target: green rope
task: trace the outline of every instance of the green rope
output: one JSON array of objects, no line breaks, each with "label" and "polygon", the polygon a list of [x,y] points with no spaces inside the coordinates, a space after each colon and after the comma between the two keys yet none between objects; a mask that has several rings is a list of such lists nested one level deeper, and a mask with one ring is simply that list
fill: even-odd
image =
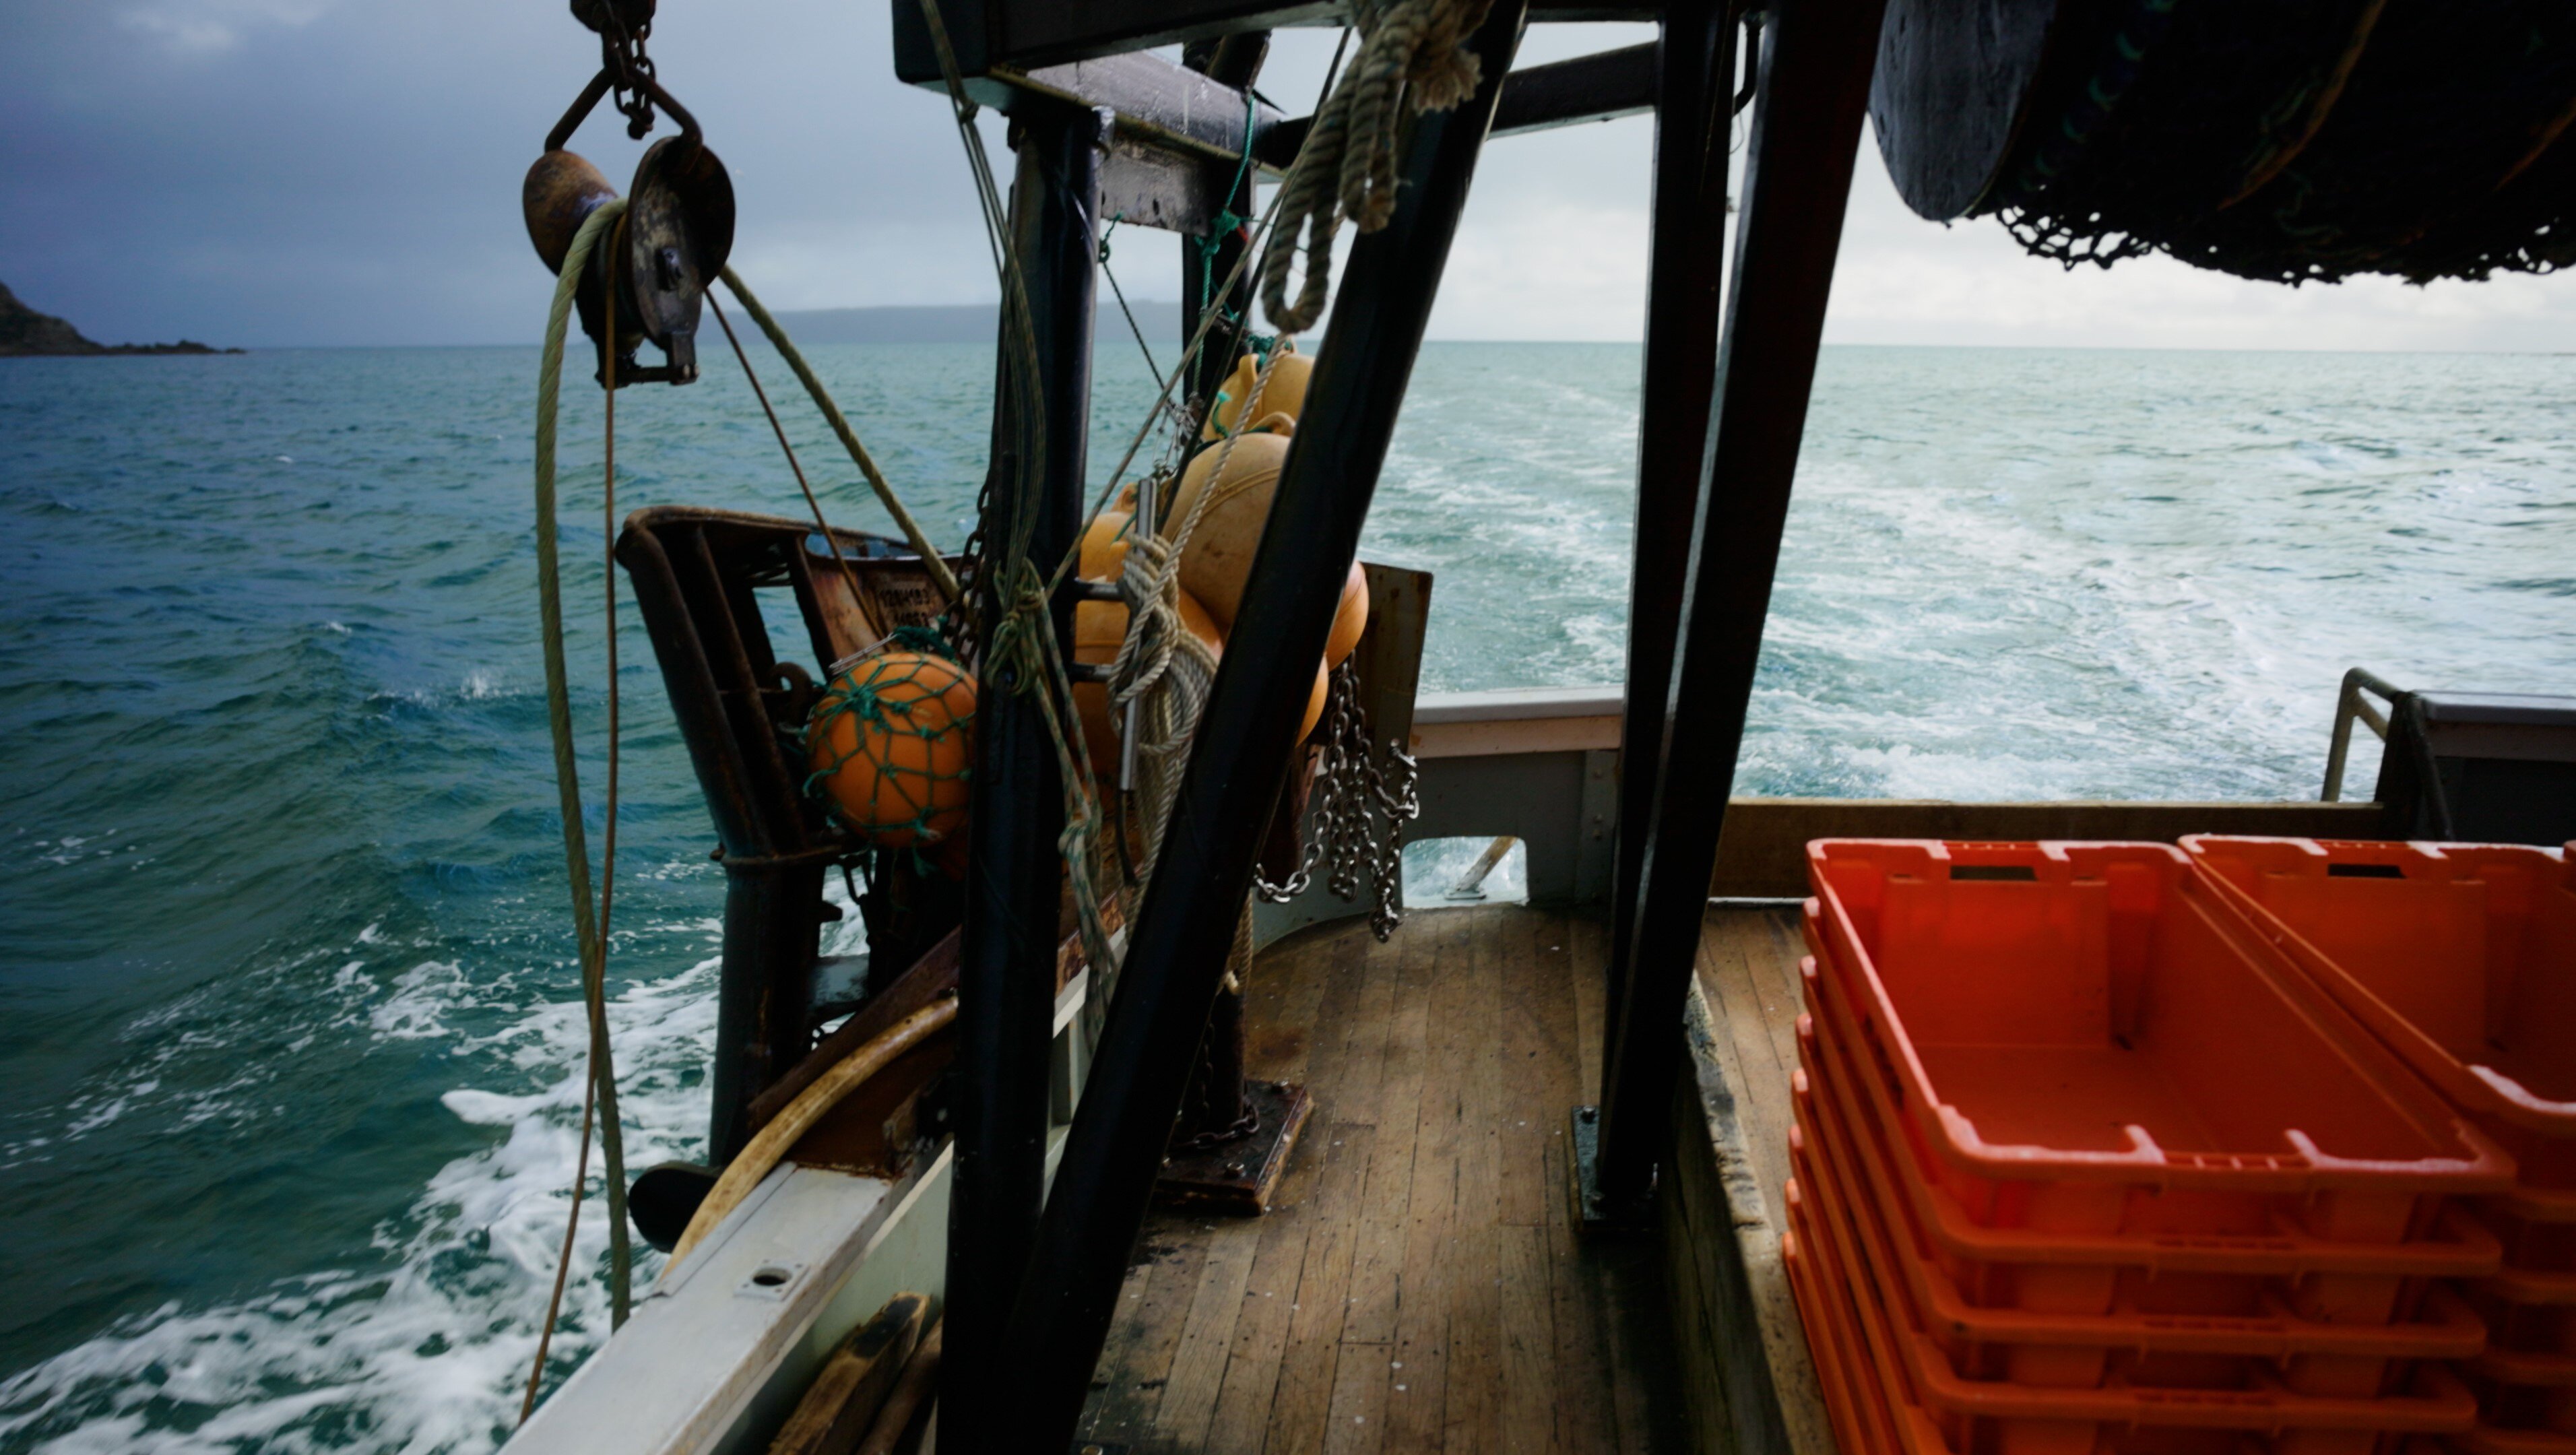
[{"label": "green rope", "polygon": [[605,945],[594,912],[568,689],[556,523],[556,446],[560,381],[569,319],[578,283],[596,243],[624,213],[624,200],[612,200],[592,212],[577,232],[561,269],[547,322],[537,401],[534,485],[541,627],[548,695],[548,709],[589,1031],[592,1077],[598,1101],[610,1230],[612,1327],[622,1326],[630,1311],[631,1270],[621,1132],[605,1009]]}]

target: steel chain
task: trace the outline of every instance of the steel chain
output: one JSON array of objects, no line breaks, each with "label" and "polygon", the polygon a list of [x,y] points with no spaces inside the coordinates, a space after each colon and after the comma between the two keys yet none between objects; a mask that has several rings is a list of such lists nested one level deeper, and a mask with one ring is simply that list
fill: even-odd
[{"label": "steel chain", "polygon": [[1315,870],[1329,859],[1328,889],[1347,904],[1357,902],[1364,889],[1372,893],[1371,928],[1382,943],[1401,922],[1402,850],[1404,827],[1419,815],[1418,764],[1400,743],[1387,746],[1393,777],[1372,758],[1368,719],[1358,700],[1358,680],[1354,662],[1347,660],[1333,673],[1327,705],[1324,750],[1315,781],[1317,799],[1298,866],[1283,883],[1273,883],[1255,871],[1256,890],[1264,901],[1282,904],[1312,888]]}]

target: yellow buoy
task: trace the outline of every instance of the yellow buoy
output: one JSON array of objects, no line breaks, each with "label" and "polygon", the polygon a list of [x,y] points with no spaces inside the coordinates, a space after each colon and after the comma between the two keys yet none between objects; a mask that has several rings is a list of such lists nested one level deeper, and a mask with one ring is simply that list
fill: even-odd
[{"label": "yellow buoy", "polygon": [[1338,668],[1356,647],[1369,622],[1370,602],[1364,569],[1355,561],[1349,572],[1328,639],[1324,662],[1327,669]]},{"label": "yellow buoy", "polygon": [[[1289,352],[1280,356],[1261,392],[1255,421],[1264,422],[1273,414],[1285,414],[1292,420],[1301,414],[1313,365],[1309,356]],[[1202,440],[1215,440],[1235,430],[1258,376],[1260,362],[1257,354],[1245,353],[1222,387],[1223,391],[1202,428]]]},{"label": "yellow buoy", "polygon": [[[1209,502],[1183,546],[1179,568],[1180,583],[1210,611],[1223,628],[1232,626],[1252,560],[1267,521],[1280,470],[1291,441],[1284,434],[1258,433],[1204,448],[1184,472],[1165,525],[1168,532],[1178,534],[1204,494]],[[1215,472],[1221,456],[1225,465],[1221,477]]]},{"label": "yellow buoy", "polygon": [[955,663],[926,651],[896,650],[871,657],[835,678],[815,708],[806,731],[810,769],[844,823],[881,847],[897,849],[934,844],[957,835],[967,823],[976,682]]}]

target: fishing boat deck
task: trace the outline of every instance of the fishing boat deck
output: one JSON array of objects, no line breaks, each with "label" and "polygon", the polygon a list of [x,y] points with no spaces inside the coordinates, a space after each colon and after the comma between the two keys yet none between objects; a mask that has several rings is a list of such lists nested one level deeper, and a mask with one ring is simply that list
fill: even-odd
[{"label": "fishing boat deck", "polygon": [[[1654,1451],[1689,1447],[1662,1250],[1653,1242],[1578,1238],[1565,1195],[1568,1111],[1598,1087],[1606,931],[1594,920],[1518,906],[1423,912],[1381,947],[1357,921],[1311,929],[1269,950],[1257,963],[1248,996],[1252,1074],[1307,1083],[1318,1107],[1267,1217],[1238,1220],[1158,1210],[1142,1232],[1081,1428],[1088,1444],[1110,1451]],[[1796,928],[1778,913],[1712,916],[1700,967],[1709,1005],[1743,1005],[1756,1084],[1794,1050]],[[1773,1200],[1786,1170],[1785,1133],[1760,1124],[1752,1140],[1776,1157],[1759,1172]],[[1770,1113],[1786,1116],[1787,1071]]]}]

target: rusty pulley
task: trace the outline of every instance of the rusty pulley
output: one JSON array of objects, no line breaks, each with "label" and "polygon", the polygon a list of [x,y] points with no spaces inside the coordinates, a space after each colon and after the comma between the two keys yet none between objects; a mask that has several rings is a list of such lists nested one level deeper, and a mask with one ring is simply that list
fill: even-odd
[{"label": "rusty pulley", "polygon": [[[600,100],[614,92],[614,107],[628,119],[628,135],[639,139],[650,131],[658,108],[680,126],[680,135],[656,142],[641,158],[630,188],[628,208],[610,245],[598,249],[575,295],[582,325],[604,358],[612,335],[617,353],[616,381],[688,383],[698,377],[693,342],[706,288],[724,267],[732,244],[735,204],[728,172],[704,141],[695,118],[660,86],[645,48],[655,0],[572,0],[573,15],[601,37],[603,65],[555,126],[523,183],[523,209],[532,244],[549,268],[559,271],[575,234],[589,214],[619,194],[598,169],[564,145]],[[664,352],[666,364],[650,368],[634,365],[635,350],[648,341]]]}]

